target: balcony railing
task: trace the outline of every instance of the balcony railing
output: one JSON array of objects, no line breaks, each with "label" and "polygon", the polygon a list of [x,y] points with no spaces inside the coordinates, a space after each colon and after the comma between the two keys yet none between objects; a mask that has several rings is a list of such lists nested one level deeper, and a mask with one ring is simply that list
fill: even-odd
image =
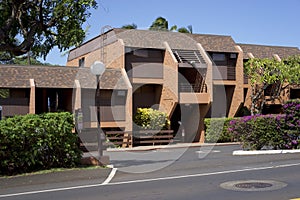
[{"label": "balcony railing", "polygon": [[227,66],[213,66],[213,79],[216,80],[236,80],[236,69],[235,67]]},{"label": "balcony railing", "polygon": [[149,78],[156,79],[163,79],[163,64],[161,63],[131,63],[131,67],[128,67],[127,69],[127,73],[130,79],[131,78],[145,78],[145,79]]},{"label": "balcony railing", "polygon": [[244,84],[248,84],[249,83],[248,78],[248,76],[244,74]]},{"label": "balcony railing", "polygon": [[184,93],[207,93],[207,85],[205,84],[199,85],[187,83],[179,83],[179,92]]},{"label": "balcony railing", "polygon": [[29,113],[29,99],[27,98],[10,98],[4,99],[0,98],[0,104],[2,107],[2,115],[3,117],[7,117],[17,115],[24,115]]}]

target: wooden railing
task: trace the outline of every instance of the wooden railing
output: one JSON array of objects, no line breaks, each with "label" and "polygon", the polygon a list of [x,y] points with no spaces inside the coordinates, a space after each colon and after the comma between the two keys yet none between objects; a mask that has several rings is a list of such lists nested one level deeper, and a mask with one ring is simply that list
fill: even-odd
[{"label": "wooden railing", "polygon": [[213,66],[213,79],[216,80],[236,80],[236,69],[235,67],[227,66]]},{"label": "wooden railing", "polygon": [[[174,138],[173,134],[174,130],[142,130],[138,131],[106,131],[105,133],[106,139],[102,141],[105,149],[108,147],[120,147],[124,148],[128,147],[146,145],[166,145],[172,142]],[[90,129],[85,129],[78,133],[80,140],[80,145],[81,149],[85,152],[90,151],[96,151],[98,147],[97,133],[97,129],[93,128],[88,128]]]},{"label": "wooden railing", "polygon": [[106,131],[105,135],[106,135],[107,140],[108,140],[106,145],[111,145],[111,144],[115,146],[119,146],[124,148],[127,147],[132,147],[132,134],[131,132],[121,131]]},{"label": "wooden railing", "polygon": [[207,85],[204,83],[201,84],[197,86],[196,84],[184,83],[180,83],[179,86],[179,92],[188,93],[195,93],[193,92],[202,93],[207,93]]},{"label": "wooden railing", "polygon": [[138,145],[165,145],[170,143],[173,142],[173,137],[174,139],[173,132],[175,131],[171,130],[159,130],[161,131],[153,130],[142,130],[140,131],[135,131],[133,134],[133,143],[135,146]]}]

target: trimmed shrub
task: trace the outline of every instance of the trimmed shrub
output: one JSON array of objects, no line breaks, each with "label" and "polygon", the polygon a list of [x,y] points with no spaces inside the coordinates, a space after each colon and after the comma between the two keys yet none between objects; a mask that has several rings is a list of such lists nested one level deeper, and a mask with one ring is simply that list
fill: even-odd
[{"label": "trimmed shrub", "polygon": [[74,167],[80,162],[81,156],[81,151],[79,150],[78,139],[77,135],[71,132],[74,126],[72,114],[65,112],[60,113],[50,113],[39,115],[35,115],[31,114],[23,116],[17,116],[0,121],[0,174],[10,175],[20,173],[29,172],[46,169],[61,167]]},{"label": "trimmed shrub", "polygon": [[158,110],[155,110],[151,108],[138,108],[137,111],[136,115],[135,115],[133,120],[136,125],[137,125],[139,129],[144,130],[165,130],[170,128],[170,121],[168,118],[167,114]]},{"label": "trimmed shrub", "polygon": [[231,142],[235,140],[234,135],[232,132],[228,131],[228,127],[229,123],[233,118],[207,118],[204,120],[205,126],[205,141],[209,143],[213,143],[218,142],[218,143],[227,142]]}]

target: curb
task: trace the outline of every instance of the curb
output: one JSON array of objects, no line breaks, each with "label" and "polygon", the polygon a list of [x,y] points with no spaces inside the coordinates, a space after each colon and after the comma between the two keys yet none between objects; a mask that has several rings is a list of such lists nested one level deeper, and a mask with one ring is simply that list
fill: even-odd
[{"label": "curb", "polygon": [[109,148],[105,151],[110,152],[111,152],[136,151],[151,151],[161,149],[170,149],[181,148],[198,147],[202,147],[221,146],[238,145],[242,144],[238,142],[231,142],[229,143],[185,143],[166,145],[147,146],[142,146],[127,148]]},{"label": "curb", "polygon": [[298,150],[267,150],[249,151],[245,151],[241,150],[233,151],[233,154],[231,154],[235,156],[252,155],[274,155],[279,154],[296,153],[300,153],[300,149],[296,149]]}]

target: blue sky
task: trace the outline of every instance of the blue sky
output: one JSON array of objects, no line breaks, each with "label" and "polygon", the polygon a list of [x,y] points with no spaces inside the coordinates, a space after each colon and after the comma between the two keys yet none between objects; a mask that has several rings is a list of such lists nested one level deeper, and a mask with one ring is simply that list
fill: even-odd
[{"label": "blue sky", "polygon": [[[108,25],[115,27],[120,27],[126,24],[136,23],[139,29],[147,29],[157,17],[162,16],[168,20],[169,26],[176,25],[179,27],[192,25],[194,33],[208,34],[229,35],[237,42],[244,43],[300,47],[300,15],[299,11],[300,5],[300,0],[205,0],[184,0],[182,1],[174,0],[97,0],[99,7],[95,10],[91,10],[92,15],[84,26],[90,25],[86,41],[100,34],[101,27]],[[46,62],[53,64],[65,65],[67,61],[67,55],[63,56],[56,48],[47,57]]]}]

